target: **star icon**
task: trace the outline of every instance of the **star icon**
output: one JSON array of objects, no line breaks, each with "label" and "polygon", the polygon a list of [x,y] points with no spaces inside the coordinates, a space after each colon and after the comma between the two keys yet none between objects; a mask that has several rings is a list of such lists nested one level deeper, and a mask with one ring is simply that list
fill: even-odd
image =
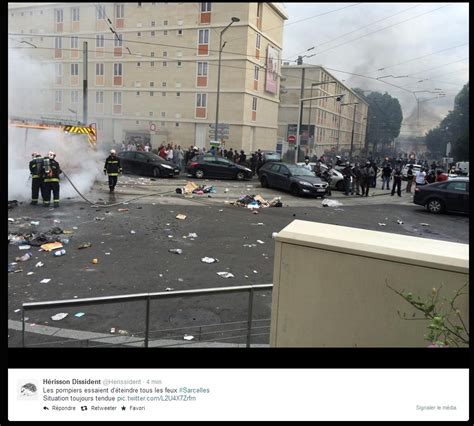
[{"label": "star icon", "polygon": [[124,406],[121,407],[123,412],[124,411],[126,410],[126,407]]}]

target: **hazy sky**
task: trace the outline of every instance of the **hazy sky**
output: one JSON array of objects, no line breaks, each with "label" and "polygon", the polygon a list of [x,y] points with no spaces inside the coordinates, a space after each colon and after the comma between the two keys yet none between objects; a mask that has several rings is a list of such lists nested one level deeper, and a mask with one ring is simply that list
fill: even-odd
[{"label": "hazy sky", "polygon": [[[404,118],[410,121],[409,116],[415,112],[416,101],[413,94],[378,81],[331,70],[331,68],[375,78],[390,75],[404,78],[385,78],[381,80],[413,91],[442,89],[446,97],[420,103],[420,122],[425,130],[437,125],[440,118],[453,108],[454,97],[468,80],[469,28],[469,3],[283,3],[289,15],[284,31],[283,59],[295,60],[297,55],[314,46],[306,55],[317,54],[310,58],[304,58],[304,63],[321,65],[328,68],[336,77],[352,87],[360,87],[366,90],[387,92],[401,101]],[[422,100],[437,97],[429,93],[415,93]],[[404,126],[403,131],[408,132],[410,126]],[[376,71],[380,68],[387,68],[381,71]],[[431,80],[417,82],[427,78]],[[407,63],[392,66],[402,62]]]}]

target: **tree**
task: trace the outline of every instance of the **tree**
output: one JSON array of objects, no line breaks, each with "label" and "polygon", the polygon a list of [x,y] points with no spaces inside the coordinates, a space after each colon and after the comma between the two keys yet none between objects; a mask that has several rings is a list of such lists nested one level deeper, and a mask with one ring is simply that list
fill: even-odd
[{"label": "tree", "polygon": [[399,136],[403,117],[401,106],[397,98],[394,98],[386,92],[383,94],[379,92],[371,92],[366,97],[361,89],[356,88],[354,91],[365,99],[369,103],[368,112],[367,145],[372,147],[373,152],[381,151],[384,152],[389,151],[394,139]]}]

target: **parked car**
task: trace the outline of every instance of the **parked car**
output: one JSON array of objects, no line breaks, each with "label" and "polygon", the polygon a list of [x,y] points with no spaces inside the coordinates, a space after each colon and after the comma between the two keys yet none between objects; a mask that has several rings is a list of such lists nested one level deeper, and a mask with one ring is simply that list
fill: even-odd
[{"label": "parked car", "polygon": [[[331,171],[331,177],[330,188],[333,190],[344,191],[344,187],[343,176],[341,172],[332,168]],[[328,167],[328,166],[324,164],[321,164],[320,167],[321,172],[327,171]],[[308,162],[314,171],[317,164],[313,162]],[[301,166],[305,164],[304,162],[300,162],[296,165]]]},{"label": "parked car", "polygon": [[[402,171],[402,180],[407,180],[407,176],[408,166],[410,165],[406,164],[408,165],[403,166]],[[412,172],[413,170],[413,175],[415,175],[417,171],[419,171],[424,167],[415,163],[413,166]]]},{"label": "parked car", "polygon": [[261,151],[262,153],[263,163],[270,162],[281,162],[282,158],[281,154],[277,152],[273,151]]},{"label": "parked car", "polygon": [[456,170],[458,170],[460,174],[465,175],[467,175],[469,172],[469,162],[457,162],[455,168],[456,166]]},{"label": "parked car", "polygon": [[186,171],[193,176],[199,179],[205,178],[214,178],[225,179],[225,178],[241,180],[248,179],[252,179],[252,171],[248,168],[221,157],[210,155],[202,154],[194,157],[188,163],[186,167]]},{"label": "parked car", "polygon": [[296,165],[292,165],[280,162],[268,162],[261,167],[258,173],[262,187],[274,188],[289,191],[295,196],[310,195],[323,198],[327,192],[328,184],[320,178],[315,176],[314,172],[312,172],[303,167]]},{"label": "parked car", "polygon": [[424,206],[432,213],[439,213],[447,211],[469,213],[469,179],[460,177],[455,179],[431,184],[423,186],[417,186],[415,190],[413,202],[418,205]]},{"label": "parked car", "polygon": [[117,154],[120,159],[123,172],[133,174],[157,177],[173,177],[180,174],[179,169],[173,164],[165,160],[154,153],[150,152],[122,151]]}]

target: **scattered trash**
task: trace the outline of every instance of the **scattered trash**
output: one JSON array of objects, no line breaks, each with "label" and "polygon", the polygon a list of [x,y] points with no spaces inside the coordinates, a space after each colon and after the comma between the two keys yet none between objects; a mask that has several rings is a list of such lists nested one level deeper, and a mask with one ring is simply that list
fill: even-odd
[{"label": "scattered trash", "polygon": [[[254,209],[270,207],[271,204],[259,195],[246,195],[241,197],[234,203],[230,203],[238,205],[244,206],[250,209]],[[272,200],[273,202],[273,206],[277,206],[280,197],[277,197]]]},{"label": "scattered trash", "polygon": [[39,262],[34,266],[38,268],[39,267],[43,267],[44,265],[44,263],[40,262]]},{"label": "scattered trash", "polygon": [[195,233],[189,233],[187,237],[192,238],[196,238],[199,236]]},{"label": "scattered trash", "polygon": [[18,245],[28,243],[22,235],[16,235],[10,234],[8,237],[9,244]]},{"label": "scattered trash", "polygon": [[53,223],[61,223],[61,221],[57,219],[55,219],[54,218]]},{"label": "scattered trash", "polygon": [[71,229],[76,230],[78,229],[78,227],[74,227]]},{"label": "scattered trash", "polygon": [[82,312],[79,312],[74,315],[74,316],[79,318],[80,317],[84,316],[86,314]]},{"label": "scattered trash", "polygon": [[63,255],[66,254],[66,250],[64,249],[60,249],[62,250],[59,250],[55,252],[54,251],[54,256],[58,257]]},{"label": "scattered trash", "polygon": [[124,330],[118,330],[118,334],[123,335],[128,335],[129,333],[128,331]]},{"label": "scattered trash", "polygon": [[182,249],[169,249],[168,251],[172,253],[178,254],[182,254]]},{"label": "scattered trash", "polygon": [[175,289],[173,288],[167,287],[165,290],[166,291],[171,291]]},{"label": "scattered trash", "polygon": [[110,333],[114,334],[116,330],[114,327],[110,329]]},{"label": "scattered trash", "polygon": [[17,261],[25,262],[23,261],[28,261],[32,256],[32,254],[30,253],[26,253],[26,254],[20,257],[16,257],[15,260],[15,261],[19,262]]},{"label": "scattered trash", "polygon": [[188,335],[184,335],[184,340],[193,340],[194,338],[194,336]]},{"label": "scattered trash", "polygon": [[65,245],[69,244],[69,241],[71,241],[67,238],[61,238],[60,241],[62,244],[67,244]]},{"label": "scattered trash", "polygon": [[324,199],[322,202],[322,206],[325,207],[338,207],[343,205],[343,204],[335,200],[330,200]]},{"label": "scattered trash", "polygon": [[127,208],[121,208],[117,210],[119,211],[117,212],[126,212],[130,210]]},{"label": "scattered trash", "polygon": [[228,187],[227,189],[226,187],[224,190],[225,193],[228,193],[229,191]]},{"label": "scattered trash", "polygon": [[132,234],[136,234],[136,231],[132,230],[129,232]]},{"label": "scattered trash", "polygon": [[97,221],[101,221],[105,220],[105,217],[95,217],[96,222]]},{"label": "scattered trash", "polygon": [[93,258],[95,259],[92,259],[91,263],[96,264],[98,263],[98,259],[97,258]]},{"label": "scattered trash", "polygon": [[16,309],[14,312],[16,313],[20,311],[20,309]]},{"label": "scattered trash", "polygon": [[18,201],[16,200],[10,200],[12,201],[8,201],[8,209],[12,209],[18,206]]},{"label": "scattered trash", "polygon": [[179,283],[180,282],[181,282],[185,281],[181,278],[178,278]]},{"label": "scattered trash", "polygon": [[30,221],[31,225],[37,226],[41,223],[38,221],[31,221],[31,223]]},{"label": "scattered trash", "polygon": [[19,245],[19,250],[27,250],[31,248],[31,246],[29,245],[21,245],[20,247]]},{"label": "scattered trash", "polygon": [[244,275],[244,276],[247,280],[249,277],[248,275]]},{"label": "scattered trash", "polygon": [[53,250],[62,248],[63,247],[62,243],[58,242],[53,242],[55,243],[49,243],[41,245],[41,249],[42,249],[49,252],[49,251],[53,251]]},{"label": "scattered trash", "polygon": [[219,212],[223,212],[225,210],[221,209],[220,208]]},{"label": "scattered trash", "polygon": [[45,284],[50,282],[52,280],[50,279],[44,279],[39,282]]},{"label": "scattered trash", "polygon": [[209,263],[214,263],[218,261],[217,259],[209,257],[203,257],[205,258],[201,258],[201,262],[211,264]]},{"label": "scattered trash", "polygon": [[110,255],[112,253],[108,252],[103,253],[106,255]]},{"label": "scattered trash", "polygon": [[15,219],[13,218],[8,218],[8,221],[11,222],[15,222]]},{"label": "scattered trash", "polygon": [[79,249],[83,249],[91,247],[93,245],[89,242],[85,242],[81,244],[78,248]]},{"label": "scattered trash", "polygon": [[53,227],[49,232],[52,234],[58,235],[63,233],[63,230],[59,227]]},{"label": "scattered trash", "polygon": [[427,223],[420,223],[420,225],[425,226],[431,226]]},{"label": "scattered trash", "polygon": [[255,214],[259,214],[259,212],[255,210],[253,210],[252,213]]},{"label": "scattered trash", "polygon": [[400,220],[397,220],[398,225],[399,224],[403,224],[404,222]]},{"label": "scattered trash", "polygon": [[187,219],[186,218],[186,215],[182,214],[178,214],[176,217],[176,219],[183,220]]},{"label": "scattered trash", "polygon": [[34,272],[28,272],[27,275],[29,276],[34,274]]},{"label": "scattered trash", "polygon": [[386,226],[386,224],[384,223],[378,223],[379,226]]},{"label": "scattered trash", "polygon": [[276,232],[274,232],[273,231],[272,236],[273,239],[277,237],[278,235],[278,233]]},{"label": "scattered trash", "polygon": [[233,277],[235,276],[231,273],[227,272],[217,272],[217,275],[222,276],[220,277],[227,278]]},{"label": "scattered trash", "polygon": [[253,273],[257,274],[259,273],[255,270],[254,269]]},{"label": "scattered trash", "polygon": [[52,320],[57,321],[61,320],[68,316],[68,313],[59,313],[51,317]]},{"label": "scattered trash", "polygon": [[257,240],[257,243],[262,244],[264,244],[264,242],[260,240]]}]

